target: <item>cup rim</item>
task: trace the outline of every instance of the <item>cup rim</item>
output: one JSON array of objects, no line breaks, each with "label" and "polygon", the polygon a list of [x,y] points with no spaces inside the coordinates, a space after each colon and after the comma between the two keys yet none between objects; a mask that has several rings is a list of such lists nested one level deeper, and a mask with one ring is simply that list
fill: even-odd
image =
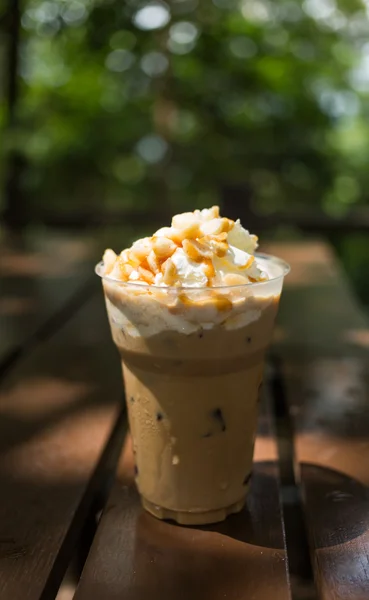
[{"label": "cup rim", "polygon": [[104,275],[102,271],[104,263],[102,260],[95,266],[95,272],[103,281],[138,290],[148,290],[152,289],[156,290],[178,292],[185,290],[194,292],[197,291],[204,291],[240,288],[253,288],[266,285],[284,278],[289,273],[291,269],[290,265],[285,260],[273,255],[258,252],[253,255],[257,258],[268,261],[281,269],[281,273],[264,281],[251,282],[243,284],[231,285],[221,285],[209,287],[205,286],[198,287],[194,286],[163,286],[152,284],[141,283],[130,281],[123,281],[119,279],[113,278],[108,275]]}]

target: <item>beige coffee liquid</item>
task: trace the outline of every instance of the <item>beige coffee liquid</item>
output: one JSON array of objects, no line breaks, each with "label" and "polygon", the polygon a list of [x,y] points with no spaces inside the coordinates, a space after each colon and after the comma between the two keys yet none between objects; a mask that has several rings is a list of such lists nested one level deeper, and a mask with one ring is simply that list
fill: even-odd
[{"label": "beige coffee liquid", "polygon": [[222,520],[230,513],[239,511],[243,507],[251,475],[259,393],[262,377],[265,352],[270,343],[279,297],[259,299],[261,317],[245,326],[229,331],[221,324],[189,334],[169,330],[147,337],[130,335],[125,328],[110,319],[113,337],[122,359],[129,418],[136,464],[136,481],[145,508],[158,518],[171,518],[182,524],[203,524]]}]

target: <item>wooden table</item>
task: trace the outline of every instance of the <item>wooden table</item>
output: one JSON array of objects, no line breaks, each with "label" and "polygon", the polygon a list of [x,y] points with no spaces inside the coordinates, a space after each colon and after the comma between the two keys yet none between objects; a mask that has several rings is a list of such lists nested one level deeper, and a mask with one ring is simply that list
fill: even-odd
[{"label": "wooden table", "polygon": [[103,243],[79,238],[65,240],[61,236],[36,243],[33,237],[2,247],[6,260],[0,268],[0,600],[54,599],[70,563],[78,566],[76,600],[288,600],[360,600],[369,599],[369,465],[368,324],[330,247],[321,241],[271,245],[267,250],[286,258],[293,267],[287,279],[273,345],[266,369],[267,384],[260,417],[251,490],[245,510],[218,525],[192,528],[159,521],[142,511],[133,482],[133,466],[123,398],[119,361],[110,339],[99,281],[89,277],[95,256],[100,256]]}]

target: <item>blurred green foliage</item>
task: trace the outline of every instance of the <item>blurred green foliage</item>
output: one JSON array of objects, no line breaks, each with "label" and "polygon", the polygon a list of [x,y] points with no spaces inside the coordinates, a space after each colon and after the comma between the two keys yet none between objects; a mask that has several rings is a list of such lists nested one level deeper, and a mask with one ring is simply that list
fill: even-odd
[{"label": "blurred green foliage", "polygon": [[146,208],[149,204],[176,210],[218,202],[222,184],[249,182],[254,191],[255,210],[265,214],[279,209],[301,211],[318,205],[331,215],[342,216],[354,205],[366,203],[368,186],[367,149],[369,137],[369,0],[176,0],[166,3],[159,0],[29,0],[23,5],[20,65],[21,87],[15,125],[5,138],[2,151],[16,150],[25,157],[27,165],[22,183],[33,208],[50,205],[61,211],[77,208]]}]

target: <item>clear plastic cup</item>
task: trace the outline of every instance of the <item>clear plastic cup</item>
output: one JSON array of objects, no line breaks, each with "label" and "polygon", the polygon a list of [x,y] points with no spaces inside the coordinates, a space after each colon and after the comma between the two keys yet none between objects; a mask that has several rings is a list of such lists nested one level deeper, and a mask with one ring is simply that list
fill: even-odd
[{"label": "clear plastic cup", "polygon": [[121,357],[136,469],[136,481],[144,508],[157,517],[173,519],[182,524],[201,524],[221,521],[230,513],[238,512],[243,507],[250,482],[258,409],[259,392],[262,381],[265,354],[270,344],[284,278],[290,269],[286,262],[272,256],[257,254],[258,266],[269,274],[269,281],[236,286],[209,288],[161,287],[115,280],[103,275],[103,263],[97,264],[96,271],[102,278],[107,310],[113,338]]}]

